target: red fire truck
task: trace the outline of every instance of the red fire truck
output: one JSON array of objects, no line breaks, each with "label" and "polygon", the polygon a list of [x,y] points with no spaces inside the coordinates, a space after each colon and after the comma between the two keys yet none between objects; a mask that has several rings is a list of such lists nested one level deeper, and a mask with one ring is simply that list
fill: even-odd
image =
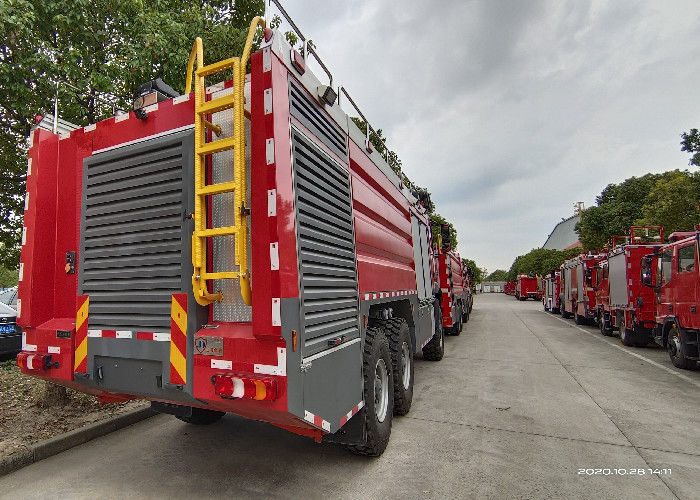
[{"label": "red fire truck", "polygon": [[541,299],[541,293],[538,284],[538,278],[536,277],[525,275],[524,274],[518,276],[515,283],[515,289],[514,294],[516,299],[521,301],[531,298],[535,300]]},{"label": "red fire truck", "polygon": [[469,314],[469,308],[467,286],[464,267],[459,254],[450,248],[449,226],[442,226],[441,231],[441,236],[435,248],[441,297],[442,319],[442,325],[445,332],[455,336],[460,334]]},{"label": "red fire truck", "polygon": [[[444,351],[440,295],[433,294],[437,276],[432,270],[432,244],[428,216],[370,141],[371,126],[363,134],[341,107],[338,98],[365,119],[345,89],[322,83],[306,65],[317,54],[292,22],[305,51],[293,51],[282,33],[266,28],[261,48],[250,55],[253,37],[266,20],[254,18],[242,56],[204,65],[201,39],[196,40],[189,62],[185,93],[179,96],[157,79],[143,87],[133,110],[60,136],[38,128],[30,137],[17,319],[23,330],[22,351],[16,360],[22,371],[112,401],[140,398],[151,400],[154,408],[195,424],[212,423],[228,412],[267,422],[304,436],[348,444],[358,454],[381,455],[391,432],[392,415],[408,413],[413,395],[413,355],[422,348],[424,359],[440,360]],[[233,80],[210,85],[213,74],[232,69]]]},{"label": "red fire truck", "polygon": [[577,324],[583,324],[593,321],[596,315],[596,302],[595,291],[591,284],[592,270],[605,258],[603,254],[581,254],[564,262],[560,269],[560,313],[565,318],[573,316]]},{"label": "red fire truck", "polygon": [[468,321],[473,308],[474,292],[474,282],[472,274],[469,268],[465,265],[463,266],[464,272],[465,289],[466,297],[466,317],[465,322]]},{"label": "red fire truck", "polygon": [[509,281],[504,284],[504,293],[508,295],[514,295],[515,293],[515,288],[516,286],[515,281]]},{"label": "red fire truck", "polygon": [[552,271],[543,278],[543,296],[542,298],[544,310],[555,313],[559,313],[559,293],[560,271]]},{"label": "red fire truck", "polygon": [[607,336],[612,335],[612,330],[619,330],[622,343],[628,346],[639,346],[646,345],[653,339],[652,332],[655,325],[656,305],[655,297],[652,290],[642,285],[640,275],[642,257],[651,252],[663,242],[663,229],[658,225],[648,227],[632,227],[625,243],[617,245],[618,236],[614,239],[606,258],[593,271],[592,283],[595,289],[597,313],[596,320],[602,334]]},{"label": "red fire truck", "polygon": [[700,277],[698,257],[698,246],[700,242],[700,226],[696,226],[695,232],[677,232],[670,235],[668,244],[655,248],[655,252],[644,257],[642,262],[641,281],[645,285],[653,288],[657,296],[656,313],[656,325],[654,329],[654,339],[660,346],[665,347],[674,366],[684,369],[695,369],[700,358],[699,346],[700,338],[700,319],[698,309],[700,298]]}]

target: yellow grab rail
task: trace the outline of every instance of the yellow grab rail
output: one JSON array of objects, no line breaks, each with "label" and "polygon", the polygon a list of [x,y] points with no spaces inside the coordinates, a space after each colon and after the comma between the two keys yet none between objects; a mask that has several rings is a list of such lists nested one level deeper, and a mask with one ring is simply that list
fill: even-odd
[{"label": "yellow grab rail", "polygon": [[[191,93],[193,75],[195,80],[194,100],[195,104],[195,150],[194,154],[195,194],[194,230],[192,237],[193,291],[198,304],[207,305],[223,299],[223,292],[210,293],[207,286],[207,279],[239,279],[242,299],[248,305],[253,304],[248,263],[246,209],[245,205],[246,189],[244,88],[247,63],[257,27],[266,27],[262,17],[255,17],[251,24],[241,58],[232,58],[205,66],[203,64],[203,46],[201,38],[197,37],[191,51],[187,69],[185,92]],[[239,271],[208,272],[207,266],[206,239],[211,237],[235,235],[235,262]],[[233,191],[234,197],[234,226],[222,228],[207,228],[205,197]],[[205,177],[205,156],[230,149],[234,149],[234,181],[207,185]],[[229,96],[221,97],[220,103],[213,107],[206,104],[204,77],[228,69],[233,69],[233,89]],[[233,108],[233,137],[206,142],[205,127],[216,130],[216,126],[206,119],[214,109],[219,108],[223,110]]]}]

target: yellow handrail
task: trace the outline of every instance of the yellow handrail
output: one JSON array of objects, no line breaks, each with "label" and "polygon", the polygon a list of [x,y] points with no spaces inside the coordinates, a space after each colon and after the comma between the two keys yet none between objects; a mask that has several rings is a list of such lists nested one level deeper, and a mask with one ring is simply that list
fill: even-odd
[{"label": "yellow handrail", "polygon": [[189,94],[191,92],[192,82],[192,76],[195,58],[198,64],[197,69],[201,69],[203,65],[203,45],[201,37],[196,37],[195,41],[191,50],[188,63],[186,78],[185,94]]},{"label": "yellow handrail", "polygon": [[[264,29],[266,26],[265,20],[261,16],[256,16],[252,21],[249,30],[241,59],[242,66],[245,70],[249,58],[253,40],[258,25]],[[245,71],[244,74],[245,77]]]}]

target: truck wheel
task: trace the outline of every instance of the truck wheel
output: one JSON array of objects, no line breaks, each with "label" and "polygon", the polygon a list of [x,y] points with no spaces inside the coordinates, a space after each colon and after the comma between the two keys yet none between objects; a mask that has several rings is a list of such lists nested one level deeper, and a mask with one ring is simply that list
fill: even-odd
[{"label": "truck wheel", "polygon": [[190,416],[177,416],[178,419],[184,422],[195,425],[209,425],[214,423],[221,419],[225,414],[225,412],[211,410],[193,407],[192,412]]},{"label": "truck wheel", "polygon": [[674,324],[669,331],[667,341],[667,350],[673,365],[676,367],[683,369],[690,370],[694,369],[696,365],[695,361],[687,359],[683,354],[679,328]]},{"label": "truck wheel", "polygon": [[452,328],[451,335],[455,336],[459,336],[463,328],[462,315],[461,310],[461,306],[459,306],[459,312],[457,315],[457,322],[454,323]]},{"label": "truck wheel", "polygon": [[628,327],[626,316],[624,313],[621,315],[620,328],[620,339],[623,345],[632,347],[636,345],[634,331]]},{"label": "truck wheel", "polygon": [[350,445],[349,449],[356,454],[368,456],[378,456],[383,453],[388,443],[391,432],[394,397],[392,359],[389,342],[380,328],[368,328],[366,332],[363,359],[364,398],[365,404],[363,411],[366,440],[362,445]]},{"label": "truck wheel", "polygon": [[392,357],[392,363],[394,395],[394,414],[399,415],[406,415],[410,410],[413,396],[414,374],[413,351],[412,344],[410,338],[408,324],[403,318],[395,318],[388,321],[385,327],[384,332],[388,339]]},{"label": "truck wheel", "polygon": [[[436,328],[432,338],[422,349],[423,356],[425,360],[434,361],[440,361],[444,355],[444,334],[441,319],[441,315],[436,313]],[[437,311],[439,314],[439,309]]]},{"label": "truck wheel", "polygon": [[571,316],[571,314],[567,312],[564,305],[563,304],[560,308],[561,316],[566,319],[570,318]]},{"label": "truck wheel", "polygon": [[610,328],[606,325],[605,316],[604,312],[600,311],[599,315],[598,320],[600,331],[603,336],[612,336],[612,333]]}]

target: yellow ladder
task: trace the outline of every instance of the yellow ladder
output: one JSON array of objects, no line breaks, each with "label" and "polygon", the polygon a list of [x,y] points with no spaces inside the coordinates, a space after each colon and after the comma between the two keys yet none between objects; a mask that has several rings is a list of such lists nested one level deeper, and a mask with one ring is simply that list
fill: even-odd
[{"label": "yellow ladder", "polygon": [[[196,301],[205,306],[223,299],[222,291],[210,293],[207,286],[207,280],[220,279],[239,279],[241,295],[247,305],[251,305],[251,289],[247,255],[247,230],[246,217],[249,211],[245,206],[246,189],[244,91],[246,68],[257,26],[266,27],[262,17],[255,17],[251,23],[243,53],[240,58],[231,58],[205,66],[203,64],[203,46],[201,38],[197,37],[193,46],[188,63],[185,94],[191,93],[192,76],[195,60],[198,66],[195,72],[194,109],[195,146],[194,156],[195,194],[194,231],[192,237],[193,290]],[[207,272],[206,238],[235,235],[235,262],[239,271]],[[205,207],[207,196],[234,192],[234,226],[207,228]],[[234,181],[207,185],[205,174],[205,160],[207,156],[230,149],[234,150]],[[233,90],[230,94],[207,101],[205,93],[205,77],[230,69],[233,73]],[[233,109],[233,137],[206,142],[205,128],[210,129],[216,136],[220,135],[220,127],[206,120],[206,116],[228,109]]]}]

